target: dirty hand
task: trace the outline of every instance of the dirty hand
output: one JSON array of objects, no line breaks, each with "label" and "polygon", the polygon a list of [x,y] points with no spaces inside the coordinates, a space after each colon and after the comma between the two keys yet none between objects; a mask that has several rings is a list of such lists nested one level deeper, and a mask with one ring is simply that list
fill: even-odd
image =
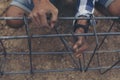
[{"label": "dirty hand", "polygon": [[[30,17],[31,17],[33,22],[37,25],[41,26],[42,27],[46,27],[53,28],[57,20],[58,13],[58,9],[48,0],[42,0],[38,3],[34,3],[35,6],[34,7],[32,12],[30,13]],[[48,21],[47,17],[51,17],[50,18]]]},{"label": "dirty hand", "polygon": [[[77,38],[77,39],[74,45],[73,44],[73,48],[75,56],[75,57],[80,58],[81,58],[82,54],[88,47],[88,45],[86,41],[84,36],[80,36],[78,37]],[[84,30],[82,28],[78,28],[75,32],[75,34],[85,33],[84,32]]]}]

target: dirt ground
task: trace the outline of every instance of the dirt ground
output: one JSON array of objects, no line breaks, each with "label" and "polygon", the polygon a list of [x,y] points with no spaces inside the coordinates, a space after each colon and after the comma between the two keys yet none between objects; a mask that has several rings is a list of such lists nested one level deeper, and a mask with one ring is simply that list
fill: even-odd
[{"label": "dirt ground", "polygon": [[[59,72],[38,73],[32,74],[16,74],[6,75],[0,76],[0,80],[120,80],[120,69],[113,69],[102,75],[100,74],[98,70],[90,70],[86,72],[75,71]],[[74,66],[70,57],[68,56],[70,55],[34,55],[32,56],[33,62],[33,68],[39,70],[39,69],[43,70],[48,69],[52,69],[73,68]],[[41,52],[54,51],[65,51],[65,48],[59,38],[39,38],[35,39],[32,39],[32,51],[36,52],[41,51]],[[5,72],[14,71],[21,71],[21,70],[25,71],[30,69],[29,66],[29,56],[27,55],[7,55],[5,65],[2,69],[4,69]],[[7,52],[28,52],[27,40],[20,39],[18,40],[3,40],[3,42]],[[21,28],[16,30],[16,29],[9,28],[5,23],[5,21],[0,21],[0,36],[8,36],[25,35],[25,31],[24,27]],[[105,54],[107,53],[101,53],[100,55],[99,53],[100,62],[101,66],[107,66],[111,65],[120,58],[120,53],[111,53]],[[109,36],[105,41],[105,42],[100,50],[116,50],[120,48],[120,37],[118,36]],[[51,29],[52,30],[40,28],[32,23],[31,25],[30,23],[30,28],[31,34],[54,34],[55,32],[55,30]],[[60,20],[58,24],[59,24],[59,29],[61,33],[70,33],[72,29],[72,21],[66,21]],[[108,28],[112,23],[112,21],[110,20],[104,20],[100,21],[97,21],[96,29],[97,27],[97,32],[105,32],[109,29]],[[64,6],[64,9],[62,6],[61,8],[59,16],[72,16],[74,15],[73,11],[74,9],[75,8],[71,7]],[[11,0],[1,0],[0,3],[0,13],[2,13],[8,5],[10,1]],[[89,49],[87,50],[93,50],[95,46],[95,38],[93,37],[88,37]],[[115,24],[112,30],[114,32],[119,32],[120,30],[119,25]],[[96,64],[97,66],[96,55],[90,66],[91,67],[97,67]],[[85,56],[86,61],[89,61],[89,56],[91,55],[87,54]],[[72,42],[71,38],[66,38],[71,46]],[[1,55],[0,57],[1,59],[0,63],[2,63],[4,61],[2,60],[4,56]],[[0,43],[0,52],[3,52],[3,50]],[[100,16],[104,16],[96,12],[95,15]],[[89,32],[93,32],[93,28],[91,26]],[[102,37],[99,37],[99,41],[101,41]]]}]

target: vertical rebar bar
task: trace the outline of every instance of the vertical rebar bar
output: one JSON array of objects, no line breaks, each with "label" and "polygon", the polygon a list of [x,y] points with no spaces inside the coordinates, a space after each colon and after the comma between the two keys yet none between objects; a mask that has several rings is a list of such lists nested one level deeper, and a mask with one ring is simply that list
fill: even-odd
[{"label": "vertical rebar bar", "polygon": [[3,57],[4,58],[1,58],[0,70],[0,74],[3,75],[4,74],[4,70],[6,61],[7,53],[6,49],[2,41],[3,40],[0,40],[0,44],[1,44],[3,51],[3,55],[2,53]]},{"label": "vertical rebar bar", "polygon": [[91,24],[94,30],[93,29],[94,33],[96,42],[96,45],[94,49],[93,53],[90,57],[90,59],[86,67],[85,72],[87,71],[90,65],[91,61],[92,61],[98,47],[99,41],[98,42],[98,37],[96,33],[97,33],[96,28],[96,22],[93,15],[91,17]]},{"label": "vertical rebar bar", "polygon": [[[104,42],[107,37],[107,36],[108,35],[104,36],[97,49],[98,51],[100,49]],[[109,28],[107,32],[110,32],[112,29],[115,23],[115,19]],[[100,67],[99,54],[98,52],[97,54],[97,61],[98,67]],[[101,69],[99,69],[99,72],[102,73]]]},{"label": "vertical rebar bar", "polygon": [[23,17],[25,26],[26,33],[28,37],[27,39],[28,41],[29,54],[30,66],[30,72],[32,75],[33,71],[32,58],[32,49],[31,42],[32,44],[31,40],[31,36],[28,23],[28,18],[27,20],[26,15],[24,15],[24,19]]}]

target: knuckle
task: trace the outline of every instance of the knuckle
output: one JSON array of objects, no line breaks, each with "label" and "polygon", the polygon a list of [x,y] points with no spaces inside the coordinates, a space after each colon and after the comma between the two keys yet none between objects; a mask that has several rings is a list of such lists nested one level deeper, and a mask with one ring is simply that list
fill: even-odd
[{"label": "knuckle", "polygon": [[55,13],[59,14],[57,13],[59,12],[58,9],[55,9]]},{"label": "knuckle", "polygon": [[54,10],[58,13],[59,12],[58,9],[56,9]]},{"label": "knuckle", "polygon": [[37,15],[37,13],[32,13],[31,17],[36,17]]},{"label": "knuckle", "polygon": [[36,17],[37,15],[38,14],[34,13],[33,16]]},{"label": "knuckle", "polygon": [[58,13],[58,9],[54,9],[53,11],[52,9],[52,13],[55,15],[59,14]]},{"label": "knuckle", "polygon": [[39,13],[40,16],[43,16],[45,14],[45,10],[40,10]]}]

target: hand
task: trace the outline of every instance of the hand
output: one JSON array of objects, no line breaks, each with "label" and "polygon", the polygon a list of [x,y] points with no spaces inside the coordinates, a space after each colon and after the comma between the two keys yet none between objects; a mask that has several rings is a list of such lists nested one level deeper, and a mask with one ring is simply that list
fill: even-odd
[{"label": "hand", "polygon": [[[33,22],[37,25],[41,26],[42,27],[48,27],[53,28],[57,20],[58,13],[58,9],[50,2],[48,1],[50,0],[46,1],[44,0],[40,2],[39,1],[39,5],[38,2],[36,5],[34,2],[35,6],[33,10],[30,14],[30,18],[31,17]],[[48,20],[47,20],[48,14],[51,14],[49,22]]]},{"label": "hand", "polygon": [[[77,58],[81,58],[82,54],[88,47],[88,45],[86,41],[84,36],[79,36],[78,38],[77,36],[77,41],[75,43],[73,47],[74,53]],[[78,28],[75,32],[77,34],[84,33],[84,30],[82,28]]]}]

